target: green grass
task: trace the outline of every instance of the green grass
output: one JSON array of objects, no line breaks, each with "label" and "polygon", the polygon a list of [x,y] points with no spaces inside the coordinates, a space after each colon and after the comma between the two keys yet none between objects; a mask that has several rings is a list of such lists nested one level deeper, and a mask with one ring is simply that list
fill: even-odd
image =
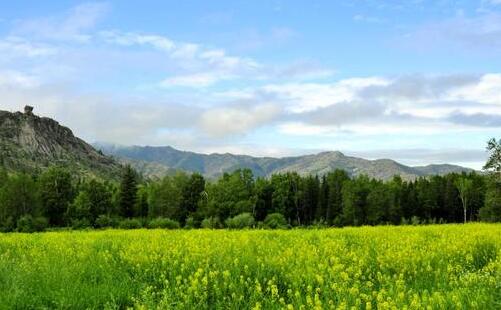
[{"label": "green grass", "polygon": [[301,309],[370,309],[422,309],[429,306],[433,309],[501,309],[501,225],[487,224],[346,228],[342,229],[273,231],[259,230],[238,231],[216,230],[142,230],[74,231],[31,234],[0,234],[0,309],[121,309],[129,307],[152,309],[250,309]]}]

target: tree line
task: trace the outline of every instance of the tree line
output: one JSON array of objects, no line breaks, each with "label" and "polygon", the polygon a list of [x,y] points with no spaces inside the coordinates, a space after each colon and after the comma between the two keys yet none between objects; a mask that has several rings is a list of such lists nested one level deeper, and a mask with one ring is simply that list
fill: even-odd
[{"label": "tree line", "polygon": [[398,176],[386,182],[364,176],[350,177],[344,170],[336,170],[322,176],[302,176],[293,172],[273,175],[269,178],[255,178],[250,169],[241,169],[223,175],[211,183],[198,173],[189,174],[181,172],[157,181],[144,180],[129,166],[125,166],[120,182],[105,180],[75,178],[63,167],[52,167],[39,174],[33,175],[22,173],[7,174],[6,170],[0,170],[0,230],[5,231],[39,231],[48,228],[66,227],[81,228],[94,227],[98,228],[109,227],[132,228],[146,227],[157,228],[220,228],[224,227],[235,228],[254,227],[283,228],[297,226],[347,226],[393,224],[452,223],[481,220],[488,221],[501,221],[501,185],[500,142],[493,139],[489,143],[488,149],[491,155],[485,167],[491,173],[479,174],[474,172],[441,176],[422,177],[412,181],[404,181]]}]

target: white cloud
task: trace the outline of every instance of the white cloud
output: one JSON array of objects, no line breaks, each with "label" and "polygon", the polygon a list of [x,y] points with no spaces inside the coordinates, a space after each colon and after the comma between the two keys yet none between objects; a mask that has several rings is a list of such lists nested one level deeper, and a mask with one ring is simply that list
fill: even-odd
[{"label": "white cloud", "polygon": [[474,84],[464,86],[450,91],[449,95],[452,99],[472,101],[484,104],[492,104],[501,106],[501,74],[487,74],[482,76],[479,82]]},{"label": "white cloud", "polygon": [[4,58],[10,58],[27,57],[31,58],[34,57],[38,57],[51,56],[57,54],[57,48],[50,46],[46,44],[41,44],[33,43],[25,39],[18,37],[13,36],[9,36],[4,39],[0,41],[0,54]]},{"label": "white cloud", "polygon": [[159,85],[164,88],[179,86],[196,88],[199,87],[206,87],[211,85],[221,80],[229,78],[229,76],[225,76],[213,73],[199,73],[195,74],[177,76],[163,80]]},{"label": "white cloud", "polygon": [[0,87],[5,88],[13,88],[28,89],[37,87],[40,83],[37,77],[24,74],[25,73],[9,70],[7,71],[0,71]]},{"label": "white cloud", "polygon": [[267,124],[271,121],[280,113],[280,109],[276,105],[270,104],[265,104],[252,107],[224,107],[211,109],[202,114],[200,125],[204,132],[210,135],[210,136],[219,137],[235,134],[245,134],[257,127]]},{"label": "white cloud", "polygon": [[390,83],[387,79],[376,77],[368,78],[357,78],[342,80],[335,83],[307,83],[275,84],[263,87],[263,91],[276,95],[280,99],[287,104],[287,108],[292,112],[297,113],[312,111],[322,107],[326,107],[336,103],[350,101],[354,100],[356,95],[359,90],[372,86],[383,86]]},{"label": "white cloud", "polygon": [[177,45],[171,40],[167,38],[162,36],[146,34],[130,33],[123,33],[115,31],[102,31],[99,33],[101,38],[107,42],[125,46],[142,45],[149,45],[159,50],[166,52],[171,52]]},{"label": "white cloud", "polygon": [[94,28],[99,20],[106,14],[109,8],[109,4],[102,2],[89,2],[78,5],[62,15],[28,20],[21,20],[16,22],[14,31],[16,34],[33,36],[39,38],[55,40],[67,40],[81,42],[86,42],[90,40],[92,36],[86,32]]}]

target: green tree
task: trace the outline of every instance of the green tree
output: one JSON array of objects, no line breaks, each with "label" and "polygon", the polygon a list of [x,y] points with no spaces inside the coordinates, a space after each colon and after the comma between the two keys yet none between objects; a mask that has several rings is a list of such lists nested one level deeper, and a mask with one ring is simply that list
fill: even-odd
[{"label": "green tree", "polygon": [[178,176],[177,181],[172,176],[166,176],[161,181],[151,185],[150,190],[148,218],[166,217],[165,218],[177,219],[180,212],[182,197],[182,188],[179,187],[181,177]]},{"label": "green tree", "polygon": [[197,208],[199,204],[202,194],[205,190],[205,179],[201,174],[197,173],[193,173],[186,182],[184,182],[181,192],[182,197],[180,214],[179,219],[180,223],[184,225],[186,221],[187,217],[192,216],[197,212]]},{"label": "green tree", "polygon": [[255,189],[257,198],[256,203],[254,215],[257,221],[263,221],[266,217],[268,213],[272,211],[272,202],[274,189],[272,185],[269,180],[263,178],[259,178],[256,182]]},{"label": "green tree", "polygon": [[28,215],[36,216],[40,215],[39,205],[40,206],[38,194],[37,185],[31,176],[21,173],[9,177],[0,188],[0,226],[12,229],[14,224],[21,216]]},{"label": "green tree", "polygon": [[341,217],[343,209],[343,184],[350,179],[345,170],[337,169],[333,172],[328,174],[326,179],[327,183],[328,191],[327,198],[327,202],[324,219],[330,224],[335,219]]},{"label": "green tree", "polygon": [[134,207],[134,216],[143,218],[147,218],[149,209],[148,196],[149,190],[147,186],[140,186],[138,189],[136,203]]},{"label": "green tree", "polygon": [[501,175],[501,139],[497,140],[497,142],[495,138],[492,138],[492,139],[488,141],[487,151],[489,152],[489,157],[484,167],[485,170],[493,172],[496,176],[498,179]]},{"label": "green tree", "polygon": [[390,217],[389,214],[391,203],[391,195],[389,190],[387,186],[381,182],[374,182],[371,186],[369,193],[367,196],[367,224],[375,225],[388,222]]},{"label": "green tree", "polygon": [[136,203],[138,185],[137,184],[137,174],[131,166],[127,165],[123,170],[122,177],[120,185],[119,200],[119,207],[120,215],[126,218],[131,218],[134,214],[134,207]]},{"label": "green tree", "polygon": [[55,226],[62,226],[64,223],[64,215],[68,208],[74,197],[74,192],[71,174],[66,169],[59,167],[52,167],[42,173],[39,179],[39,184],[41,204],[45,214],[49,221],[49,224]]},{"label": "green tree", "polygon": [[92,202],[90,196],[87,191],[80,191],[73,202],[70,204],[66,213],[66,220],[70,225],[75,225],[75,223],[84,221],[91,225],[92,217],[91,213],[92,207]]},{"label": "green tree", "polygon": [[456,186],[459,192],[459,196],[461,200],[464,214],[464,223],[466,223],[467,219],[467,211],[469,199],[471,195],[472,188],[473,182],[469,179],[465,177],[460,177],[462,178],[457,179],[455,183]]},{"label": "green tree", "polygon": [[231,173],[224,173],[223,175],[218,181],[207,186],[208,204],[205,217],[218,217],[222,219],[232,217],[238,214],[247,212],[254,213],[255,202],[254,185],[254,178],[250,169],[239,169],[230,174]]},{"label": "green tree", "polygon": [[489,153],[489,157],[485,166],[484,169],[490,173],[489,177],[487,181],[487,188],[485,196],[485,204],[480,210],[480,216],[482,220],[495,222],[496,221],[501,221],[501,139],[497,141],[493,138],[488,143],[487,150]]},{"label": "green tree", "polygon": [[343,199],[343,220],[346,225],[356,225],[354,226],[362,225],[367,223],[367,197],[370,191],[370,181],[368,177],[364,175],[362,175],[354,179],[344,183],[342,195]]},{"label": "green tree", "polygon": [[79,193],[76,198],[77,200],[81,193],[85,193],[85,199],[87,199],[89,203],[89,213],[86,217],[92,225],[94,224],[96,219],[101,215],[111,215],[113,211],[112,194],[111,188],[107,184],[102,182],[95,179],[91,179],[90,181],[84,182],[80,184],[79,189]]}]

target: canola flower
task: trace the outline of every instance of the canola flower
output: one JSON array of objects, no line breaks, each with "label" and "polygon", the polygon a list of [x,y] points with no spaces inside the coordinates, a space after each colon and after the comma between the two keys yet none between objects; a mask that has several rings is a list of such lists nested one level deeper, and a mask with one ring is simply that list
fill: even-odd
[{"label": "canola flower", "polygon": [[501,224],[468,224],[456,225],[345,228],[341,229],[272,231],[268,230],[229,231],[225,230],[137,230],[75,231],[32,234],[0,234],[0,309],[274,309],[501,309]]}]

